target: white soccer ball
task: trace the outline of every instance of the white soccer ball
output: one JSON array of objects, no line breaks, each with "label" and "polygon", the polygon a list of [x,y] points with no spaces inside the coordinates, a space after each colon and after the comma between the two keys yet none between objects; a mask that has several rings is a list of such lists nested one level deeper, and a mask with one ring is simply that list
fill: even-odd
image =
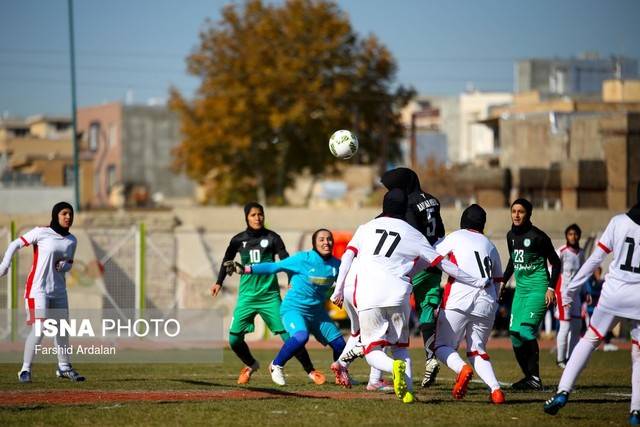
[{"label": "white soccer ball", "polygon": [[349,130],[338,130],[332,134],[329,140],[329,149],[334,156],[341,159],[348,159],[354,156],[358,149],[359,145],[357,137]]}]

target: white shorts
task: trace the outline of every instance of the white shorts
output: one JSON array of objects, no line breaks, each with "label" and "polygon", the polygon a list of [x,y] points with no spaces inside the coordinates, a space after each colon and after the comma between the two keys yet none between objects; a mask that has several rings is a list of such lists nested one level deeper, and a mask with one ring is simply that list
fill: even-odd
[{"label": "white shorts", "polygon": [[347,314],[350,320],[350,328],[351,336],[356,337],[360,336],[360,324],[357,310],[353,304],[353,291],[351,290],[350,292],[345,289],[343,301],[343,307]]},{"label": "white shorts", "polygon": [[435,344],[436,351],[440,347],[449,347],[457,350],[460,342],[464,336],[466,340],[467,354],[469,357],[477,355],[487,360],[486,344],[490,336],[494,320],[494,316],[486,317],[482,317],[455,310],[446,309],[440,311],[437,321]]},{"label": "white shorts", "polygon": [[[607,334],[623,317],[620,317],[602,310],[596,307],[590,319],[589,328],[600,340],[604,340],[604,338]],[[628,319],[631,320],[631,337],[633,341],[640,342],[640,321],[632,319]]]},{"label": "white shorts", "polygon": [[573,319],[582,319],[582,304],[581,299],[579,294],[575,295],[574,296],[568,311],[567,312],[567,307],[563,307],[566,303],[562,298],[562,293],[557,288],[555,292],[556,298],[556,302],[554,314],[556,319],[563,321],[569,321]]},{"label": "white shorts", "polygon": [[409,343],[409,327],[408,323],[410,314],[410,307],[408,303],[404,306],[384,307],[379,307],[363,310],[358,312],[361,331],[361,341],[364,347],[364,353],[366,354],[378,346],[386,346],[395,345],[401,347],[408,347]]},{"label": "white shorts", "polygon": [[66,295],[61,297],[49,297],[44,294],[37,294],[30,298],[25,298],[25,307],[27,315],[26,322],[28,325],[32,325],[36,319],[45,319],[49,318],[60,319],[68,319],[68,299]]}]

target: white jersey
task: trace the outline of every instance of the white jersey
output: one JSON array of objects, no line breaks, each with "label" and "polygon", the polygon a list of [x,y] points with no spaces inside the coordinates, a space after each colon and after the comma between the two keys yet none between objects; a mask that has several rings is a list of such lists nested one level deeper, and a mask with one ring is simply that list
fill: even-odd
[{"label": "white jersey", "polygon": [[598,246],[607,253],[613,252],[613,258],[606,276],[598,306],[602,310],[623,317],[635,319],[640,319],[640,226],[632,220],[625,213],[612,218],[598,242]]},{"label": "white jersey", "polygon": [[[495,282],[502,278],[503,273],[499,254],[494,244],[484,235],[475,231],[462,229],[451,233],[437,245],[436,250],[442,256],[449,256],[450,261],[458,265],[461,269],[478,278],[493,278]],[[449,278],[444,292],[442,306],[446,309],[453,309],[480,316],[492,316],[497,308],[497,285],[488,286],[484,289],[473,287]]]},{"label": "white jersey", "polygon": [[353,250],[358,260],[357,275],[354,279],[354,304],[359,311],[371,308],[401,306],[407,303],[411,292],[411,284],[408,275],[416,261],[421,258],[426,260],[430,263],[437,264],[441,259],[422,234],[402,219],[388,217],[380,217],[360,226],[356,231],[347,248]]},{"label": "white jersey", "polygon": [[32,245],[34,250],[32,266],[25,285],[25,298],[33,298],[37,295],[45,295],[49,297],[62,297],[66,295],[65,273],[56,269],[56,262],[73,260],[77,243],[76,237],[71,234],[62,236],[49,227],[37,227],[20,237],[21,247]]},{"label": "white jersey", "polygon": [[561,262],[561,273],[555,286],[556,298],[555,316],[560,320],[569,320],[572,318],[581,318],[581,299],[579,293],[575,293],[571,302],[571,307],[570,312],[566,312],[564,305],[567,303],[563,299],[563,293],[566,288],[571,282],[585,261],[584,252],[581,248],[577,251],[568,245],[564,245],[555,250]]}]

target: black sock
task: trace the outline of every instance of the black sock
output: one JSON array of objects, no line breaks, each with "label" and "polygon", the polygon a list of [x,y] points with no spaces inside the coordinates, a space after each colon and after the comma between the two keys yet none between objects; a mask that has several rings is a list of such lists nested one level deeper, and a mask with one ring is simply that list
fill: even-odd
[{"label": "black sock", "polygon": [[310,356],[306,348],[304,348],[298,352],[295,356],[298,361],[300,362],[307,374],[315,370],[314,366],[310,358]]},{"label": "black sock", "polygon": [[528,378],[530,375],[528,368],[528,359],[526,346],[523,342],[523,345],[519,347],[513,347],[514,353],[517,361],[524,375]]},{"label": "black sock", "polygon": [[539,347],[536,339],[532,340],[525,341],[525,342],[523,347],[527,346],[527,368],[530,375],[535,377],[540,378],[539,369]]},{"label": "black sock", "polygon": [[247,366],[252,366],[256,361],[252,355],[247,344],[246,343],[243,338],[233,339],[232,337],[230,344],[230,346],[233,351],[243,363]]}]

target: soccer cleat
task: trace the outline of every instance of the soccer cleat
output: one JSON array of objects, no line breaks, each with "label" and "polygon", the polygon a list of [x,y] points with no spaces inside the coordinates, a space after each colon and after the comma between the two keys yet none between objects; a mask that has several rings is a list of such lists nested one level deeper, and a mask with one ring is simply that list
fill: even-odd
[{"label": "soccer cleat", "polygon": [[562,369],[565,369],[566,365],[566,361],[557,361],[557,366]]},{"label": "soccer cleat", "polygon": [[544,407],[544,412],[551,415],[556,415],[561,408],[565,406],[569,397],[569,393],[562,391],[557,393],[552,397],[545,402]]},{"label": "soccer cleat", "polygon": [[68,368],[70,369],[64,370],[57,369],[56,371],[56,375],[58,378],[65,379],[69,379],[74,382],[81,382],[85,381],[85,377],[81,375],[71,367]]},{"label": "soccer cleat", "polygon": [[468,385],[473,376],[473,369],[467,364],[465,364],[460,371],[457,376],[456,381],[452,390],[452,395],[455,399],[459,400],[463,399],[467,392]]},{"label": "soccer cleat", "polygon": [[356,344],[353,348],[344,354],[340,359],[340,361],[345,363],[347,364],[351,363],[357,359],[363,357],[364,357],[364,346],[361,344]]},{"label": "soccer cleat", "polygon": [[415,402],[415,398],[412,392],[408,391],[407,391],[402,399],[403,403],[407,404],[411,404]]},{"label": "soccer cleat", "polygon": [[504,404],[505,402],[505,396],[501,389],[497,389],[493,391],[492,391],[490,395],[490,399],[491,403],[496,404]]},{"label": "soccer cleat", "polygon": [[523,391],[544,391],[544,388],[540,378],[532,376],[530,377],[526,377],[515,383],[511,385],[512,390]]},{"label": "soccer cleat", "polygon": [[424,388],[429,387],[435,383],[436,378],[439,371],[439,365],[435,357],[426,360],[425,367],[425,371],[421,385]]},{"label": "soccer cleat", "polygon": [[269,369],[271,376],[273,382],[278,385],[282,386],[286,385],[285,377],[284,373],[284,369],[282,366],[274,365],[272,362],[269,367]]},{"label": "soccer cleat", "polygon": [[394,389],[392,385],[383,380],[382,380],[375,384],[368,383],[366,387],[367,392],[368,391],[377,391],[385,393],[390,393],[394,392]]},{"label": "soccer cleat", "polygon": [[629,424],[632,425],[640,425],[640,411],[638,410],[634,410],[630,412],[629,420]]},{"label": "soccer cleat", "polygon": [[32,382],[31,373],[30,371],[25,370],[18,373],[18,378],[20,383],[30,383]]},{"label": "soccer cleat", "polygon": [[240,374],[237,381],[238,384],[245,384],[249,383],[251,377],[254,372],[258,370],[260,366],[258,361],[256,360],[252,366],[245,366],[245,367],[241,369]]},{"label": "soccer cleat", "polygon": [[321,385],[325,383],[326,382],[326,378],[324,374],[316,370],[314,370],[308,373],[308,377],[317,385]]},{"label": "soccer cleat", "polygon": [[393,379],[394,391],[396,395],[399,399],[403,400],[407,391],[407,384],[405,379],[406,365],[405,361],[399,360],[394,360],[393,365]]},{"label": "soccer cleat", "polygon": [[336,383],[346,388],[351,388],[351,383],[349,374],[347,368],[343,366],[338,362],[333,362],[330,367],[335,375],[335,379]]}]

